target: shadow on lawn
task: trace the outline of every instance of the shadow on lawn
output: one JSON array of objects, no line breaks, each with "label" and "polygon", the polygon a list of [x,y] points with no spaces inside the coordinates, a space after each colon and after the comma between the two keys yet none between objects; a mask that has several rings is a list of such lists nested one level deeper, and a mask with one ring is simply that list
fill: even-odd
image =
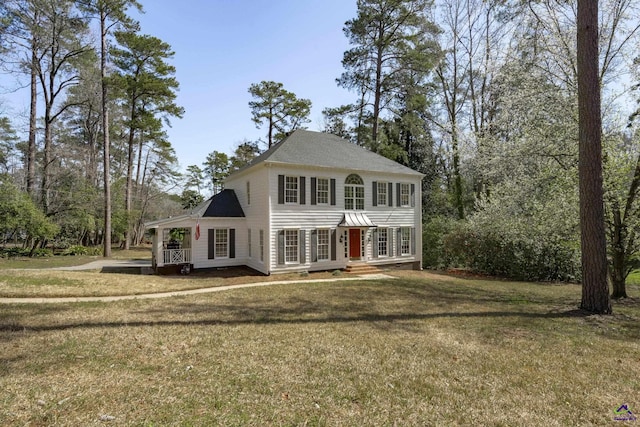
[{"label": "shadow on lawn", "polygon": [[[577,301],[563,301],[531,292],[506,294],[498,291],[466,287],[451,287],[446,284],[433,283],[429,284],[398,280],[394,281],[375,281],[329,284],[285,285],[292,287],[266,292],[252,293],[251,289],[218,297],[184,297],[168,300],[139,301],[118,303],[117,310],[123,310],[122,315],[96,314],[93,309],[104,311],[107,303],[95,303],[79,306],[68,304],[8,307],[0,317],[0,341],[12,340],[15,332],[38,332],[128,327],[199,326],[285,325],[354,323],[360,322],[369,323],[372,327],[385,329],[420,330],[422,326],[412,322],[446,319],[506,319],[494,324],[501,327],[527,327],[536,319],[546,320],[580,318],[594,324],[624,328],[625,334],[606,334],[623,339],[633,337],[640,338],[640,323],[634,317],[617,314],[610,316],[593,316],[588,312],[573,308]],[[107,319],[119,316],[128,320],[100,320],[101,315]],[[69,321],[62,317],[70,314],[77,320]]]}]

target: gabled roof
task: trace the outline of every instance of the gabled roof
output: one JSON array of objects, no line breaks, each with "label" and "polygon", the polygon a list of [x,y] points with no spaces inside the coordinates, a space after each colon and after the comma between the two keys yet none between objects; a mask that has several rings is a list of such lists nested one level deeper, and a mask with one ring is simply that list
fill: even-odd
[{"label": "gabled roof", "polygon": [[354,170],[406,174],[422,176],[422,174],[405,166],[377,154],[337,136],[330,134],[305,130],[296,130],[285,139],[257,157],[247,166],[239,170],[245,170],[261,163],[277,163]]}]

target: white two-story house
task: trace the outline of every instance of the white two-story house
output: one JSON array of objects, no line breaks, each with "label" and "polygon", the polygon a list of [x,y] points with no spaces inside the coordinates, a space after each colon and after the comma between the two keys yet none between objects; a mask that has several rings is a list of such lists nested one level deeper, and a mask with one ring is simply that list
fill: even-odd
[{"label": "white two-story house", "polygon": [[227,178],[222,191],[192,211],[178,217],[163,219],[145,224],[153,232],[153,265],[157,268],[173,265],[182,265],[187,269],[238,266],[247,266],[264,274],[343,269],[353,264],[388,265],[421,269],[421,186],[422,174],[333,135],[298,129],[285,139]]}]

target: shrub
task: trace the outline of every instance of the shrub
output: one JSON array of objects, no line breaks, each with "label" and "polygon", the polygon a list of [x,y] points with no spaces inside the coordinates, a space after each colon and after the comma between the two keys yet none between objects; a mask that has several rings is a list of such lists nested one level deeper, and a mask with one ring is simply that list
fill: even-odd
[{"label": "shrub", "polygon": [[33,257],[52,257],[54,252],[50,249],[46,248],[36,248],[30,255]]},{"label": "shrub", "polygon": [[80,245],[74,245],[76,246],[71,246],[66,249],[61,255],[70,256],[87,255],[88,253],[88,248],[85,247]]}]

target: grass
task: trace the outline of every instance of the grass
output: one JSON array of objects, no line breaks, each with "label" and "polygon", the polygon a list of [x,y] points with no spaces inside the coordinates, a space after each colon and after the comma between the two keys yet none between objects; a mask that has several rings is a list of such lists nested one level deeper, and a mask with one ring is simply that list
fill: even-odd
[{"label": "grass", "polygon": [[[27,257],[0,258],[0,271],[8,269],[42,269],[75,266],[84,264],[104,258],[100,256],[89,256],[85,255],[77,256],[67,256],[57,255],[49,257],[35,257],[31,258]],[[141,247],[128,250],[123,250],[115,248],[112,249],[112,259],[151,259],[151,252],[150,248]]]},{"label": "grass", "polygon": [[269,276],[265,276],[247,268],[231,268],[224,270],[218,270],[198,271],[188,276],[174,275],[164,276],[158,275],[110,274],[88,271],[6,270],[0,270],[0,297],[16,298],[29,297],[76,297],[126,295],[135,295],[224,286],[238,284],[299,279],[308,280],[330,278],[332,274],[325,272],[308,274],[304,277],[297,273]]},{"label": "grass", "polygon": [[437,425],[615,425],[613,410],[625,402],[637,413],[640,407],[640,384],[635,376],[640,367],[640,304],[634,299],[614,303],[614,316],[587,316],[575,310],[581,295],[577,285],[545,285],[455,278],[407,271],[394,280],[279,285],[179,298],[79,304],[7,305],[0,312],[0,425],[316,425],[320,426]]}]

